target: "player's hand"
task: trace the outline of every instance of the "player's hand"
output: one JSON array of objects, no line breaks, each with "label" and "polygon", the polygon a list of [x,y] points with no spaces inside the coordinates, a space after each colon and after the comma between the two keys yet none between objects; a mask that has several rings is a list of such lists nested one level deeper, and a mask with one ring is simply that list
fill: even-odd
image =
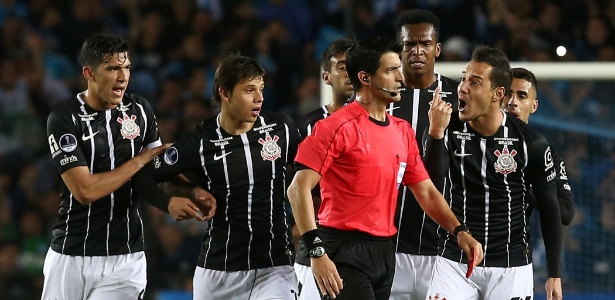
[{"label": "player's hand", "polygon": [[191,219],[195,219],[198,221],[204,221],[204,217],[200,213],[199,209],[190,199],[182,197],[171,197],[168,207],[169,212],[172,217],[177,221],[187,220]]},{"label": "player's hand", "polygon": [[547,298],[547,300],[562,300],[563,298],[562,288],[561,283],[561,278],[557,278],[549,277],[546,282],[545,287],[546,294]]},{"label": "player's hand", "polygon": [[135,158],[138,165],[140,169],[141,168],[146,164],[150,162],[153,158],[163,153],[172,144],[165,144],[163,145],[155,148],[149,149],[145,149],[138,155],[133,158],[134,160]]},{"label": "player's hand", "polygon": [[438,87],[435,91],[428,113],[430,124],[429,131],[429,135],[436,139],[440,139],[444,137],[444,133],[450,121],[451,115],[453,110],[451,103],[442,100],[440,94],[440,88]]},{"label": "player's hand", "polygon": [[474,266],[478,265],[482,262],[484,255],[482,245],[476,240],[466,231],[460,231],[457,236],[458,245],[464,252],[469,262],[472,261]]},{"label": "player's hand", "polygon": [[199,187],[195,187],[190,193],[190,199],[200,210],[203,214],[205,219],[209,220],[214,216],[217,208],[217,204],[216,200],[212,194],[208,191]]},{"label": "player's hand", "polygon": [[343,287],[343,283],[338,273],[335,265],[329,258],[327,254],[325,254],[321,257],[317,258],[311,258],[311,265],[314,277],[320,290],[322,294],[326,296],[328,295],[331,299],[335,299],[340,292]]}]

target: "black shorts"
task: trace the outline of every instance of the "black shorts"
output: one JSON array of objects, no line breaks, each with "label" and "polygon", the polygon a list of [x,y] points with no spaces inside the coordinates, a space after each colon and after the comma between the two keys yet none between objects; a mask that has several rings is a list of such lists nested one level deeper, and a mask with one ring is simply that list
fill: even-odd
[{"label": "black shorts", "polygon": [[326,227],[320,227],[321,236],[325,239],[325,245],[326,253],[335,264],[338,272],[343,281],[344,287],[336,299],[341,300],[349,299],[354,300],[360,299],[371,300],[388,300],[390,295],[395,271],[395,247],[393,237],[377,237],[361,232],[342,231]]}]

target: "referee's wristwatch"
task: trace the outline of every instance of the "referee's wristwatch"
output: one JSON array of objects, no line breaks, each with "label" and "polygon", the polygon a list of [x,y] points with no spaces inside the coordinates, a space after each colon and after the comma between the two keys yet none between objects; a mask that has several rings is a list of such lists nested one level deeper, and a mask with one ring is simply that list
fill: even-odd
[{"label": "referee's wristwatch", "polygon": [[320,246],[317,246],[309,251],[308,254],[310,258],[319,258],[325,255],[325,251],[324,247]]},{"label": "referee's wristwatch", "polygon": [[463,232],[467,232],[470,236],[471,234],[471,233],[469,229],[466,225],[462,223],[461,225],[457,226],[454,230],[453,234],[456,240],[458,240],[458,234],[463,231]]}]

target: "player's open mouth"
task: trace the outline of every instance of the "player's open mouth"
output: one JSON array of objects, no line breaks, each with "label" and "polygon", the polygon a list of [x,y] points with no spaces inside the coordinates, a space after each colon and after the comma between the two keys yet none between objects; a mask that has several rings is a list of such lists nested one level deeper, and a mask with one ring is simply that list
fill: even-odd
[{"label": "player's open mouth", "polygon": [[421,67],[425,65],[425,62],[420,60],[412,60],[414,61],[410,61],[410,65],[414,67]]},{"label": "player's open mouth", "polygon": [[459,99],[458,104],[458,109],[460,112],[464,110],[467,106],[467,102],[465,100]]},{"label": "player's open mouth", "polygon": [[124,88],[120,87],[116,87],[112,89],[114,94],[117,96],[122,96],[124,91]]},{"label": "player's open mouth", "polygon": [[254,117],[255,117],[259,116],[261,109],[259,108],[255,108],[257,109],[252,109],[251,112]]}]

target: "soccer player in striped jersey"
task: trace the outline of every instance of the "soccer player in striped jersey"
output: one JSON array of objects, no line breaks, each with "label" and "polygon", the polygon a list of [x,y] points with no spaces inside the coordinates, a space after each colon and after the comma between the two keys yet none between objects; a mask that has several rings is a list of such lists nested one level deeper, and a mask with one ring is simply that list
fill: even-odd
[{"label": "soccer player in striped jersey", "polygon": [[[331,43],[324,51],[321,60],[321,65],[323,69],[322,78],[325,83],[331,86],[332,96],[332,102],[317,109],[309,113],[299,120],[298,126],[302,139],[310,135],[317,121],[326,118],[345,105],[352,94],[353,90],[346,71],[346,50],[351,46],[352,41],[348,39],[340,39]],[[320,297],[312,272],[310,265],[310,259],[304,244],[300,238],[298,245],[294,267],[300,286],[299,300],[304,300],[317,299]],[[320,205],[320,189],[318,185],[312,192],[313,196],[315,212],[317,212]]]},{"label": "soccer player in striped jersey", "polygon": [[536,194],[535,207],[539,212],[547,259],[548,277],[545,287],[548,299],[562,300],[561,275],[562,227],[555,185],[556,172],[549,144],[544,136],[517,118],[502,111],[500,107],[511,86],[512,74],[507,57],[501,50],[482,46],[474,50],[471,61],[465,67],[458,90],[459,111],[455,113],[436,95],[430,111],[430,126],[426,137],[424,162],[434,179],[448,176],[451,182],[451,209],[468,227],[473,236],[484,245],[484,260],[473,273],[459,247],[451,242],[450,236],[441,241],[441,257],[437,258],[431,285],[428,291],[428,299],[533,299],[532,247],[530,239],[528,193],[531,186]]},{"label": "soccer player in striped jersey", "polygon": [[[391,115],[401,118],[409,122],[415,132],[420,153],[422,153],[422,139],[424,130],[429,125],[428,114],[434,91],[439,88],[442,99],[450,103],[453,107],[457,106],[457,90],[458,82],[435,72],[435,59],[440,55],[441,45],[439,41],[440,21],[433,13],[423,10],[416,9],[402,13],[397,19],[396,32],[398,41],[403,44],[404,48],[401,54],[404,76],[404,83],[406,90],[401,92],[401,101],[389,104],[388,109]],[[426,295],[437,254],[438,239],[437,224],[427,216],[407,186],[402,186],[399,191],[397,208],[395,221],[398,229],[397,239],[395,276],[391,293],[391,300],[424,300]],[[443,183],[433,182],[441,191]]]},{"label": "soccer player in striped jersey", "polygon": [[186,134],[175,142],[165,153],[154,158],[147,168],[138,174],[139,180],[152,179],[161,180],[183,173],[192,182],[211,191],[217,202],[216,212],[204,237],[193,279],[193,294],[195,300],[230,299],[296,299],[298,286],[292,264],[292,252],[285,205],[286,169],[294,158],[299,140],[299,133],[291,119],[284,115],[262,111],[265,70],[254,59],[238,55],[229,55],[222,60],[215,73],[213,90],[214,100],[220,103],[221,110],[219,114],[200,123],[195,130]]},{"label": "soccer player in striped jersey", "polygon": [[[512,68],[512,75],[511,94],[505,98],[502,104],[502,108],[526,123],[529,123],[529,118],[538,108],[537,90],[538,84],[535,75],[530,71],[524,68]],[[563,225],[569,225],[572,221],[575,213],[574,204],[574,196],[568,183],[565,165],[556,149],[551,148],[555,168],[558,175],[555,179],[558,199],[561,216],[561,221]],[[535,201],[533,192],[529,194],[531,204]]]},{"label": "soccer player in striped jersey", "polygon": [[[481,245],[466,232],[459,232],[458,228],[463,228],[431,181],[423,166],[413,131],[407,121],[389,115],[385,109],[391,103],[400,99],[399,93],[403,80],[400,57],[402,46],[396,42],[376,38],[354,42],[347,52],[347,70],[356,94],[356,100],[329,117],[316,123],[314,132],[301,143],[295,162],[299,168],[289,188],[289,199],[293,208],[294,216],[309,254],[314,276],[323,296],[340,299],[389,299],[394,274],[395,258],[394,238],[396,231],[394,220],[399,184],[408,185],[426,211],[445,228],[457,235],[459,245],[469,256],[472,251],[476,256],[478,263],[482,258]],[[311,191],[320,180],[322,203],[318,213],[319,227],[316,226]]]},{"label": "soccer player in striped jersey", "polygon": [[[130,62],[127,43],[119,37],[103,34],[96,34],[86,39],[81,50],[82,72],[87,81],[87,89],[51,113],[48,119],[48,142],[53,160],[62,178],[61,203],[58,212],[58,220],[53,229],[51,245],[44,262],[44,283],[42,299],[142,299],[146,284],[146,263],[144,251],[144,232],[138,202],[130,182],[131,177],[155,156],[163,151],[153,111],[147,100],[139,96],[125,93],[130,77]],[[155,202],[156,206],[171,213],[175,219],[195,217],[202,220],[194,204],[185,198],[173,197],[164,202]]]}]

